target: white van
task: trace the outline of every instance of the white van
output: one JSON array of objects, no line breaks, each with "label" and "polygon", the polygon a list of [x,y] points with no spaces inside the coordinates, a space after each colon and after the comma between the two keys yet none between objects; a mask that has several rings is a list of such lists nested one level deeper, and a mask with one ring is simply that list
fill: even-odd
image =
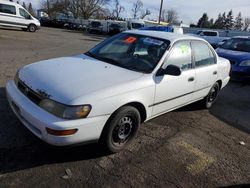
[{"label": "white van", "polygon": [[27,31],[34,32],[38,29],[40,28],[40,21],[35,18],[26,10],[20,5],[16,3],[5,0],[0,0],[0,26],[15,27],[21,28],[22,30]]}]

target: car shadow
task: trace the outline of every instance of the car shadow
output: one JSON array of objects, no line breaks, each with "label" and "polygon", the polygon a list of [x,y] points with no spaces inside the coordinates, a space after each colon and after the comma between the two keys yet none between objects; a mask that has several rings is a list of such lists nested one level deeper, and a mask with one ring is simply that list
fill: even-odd
[{"label": "car shadow", "polygon": [[100,148],[98,144],[91,144],[79,146],[63,147],[59,147],[51,146],[41,141],[28,131],[15,116],[9,107],[5,92],[5,88],[0,88],[0,114],[1,112],[0,121],[0,133],[1,137],[0,144],[0,174],[3,174],[39,166],[47,164],[60,163],[83,160],[93,159],[108,155],[108,153],[104,151]]},{"label": "car shadow", "polygon": [[[230,81],[228,85],[224,88],[221,90],[220,94],[217,99],[213,105],[209,110],[210,115],[211,114],[220,120],[235,128],[247,133],[250,133],[250,125],[249,127],[250,118],[249,113],[250,115],[250,100],[249,96],[250,90],[250,83],[248,82],[240,82]],[[189,111],[197,111],[204,110],[204,108],[201,101],[200,101],[193,103],[176,110],[174,110],[178,112]]]}]

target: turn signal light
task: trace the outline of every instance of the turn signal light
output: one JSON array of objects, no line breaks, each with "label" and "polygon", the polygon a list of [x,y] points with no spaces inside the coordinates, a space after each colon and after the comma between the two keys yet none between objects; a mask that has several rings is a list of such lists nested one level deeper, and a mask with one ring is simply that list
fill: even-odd
[{"label": "turn signal light", "polygon": [[79,129],[75,129],[63,130],[57,130],[51,129],[46,127],[46,129],[47,133],[55,136],[67,136],[75,134],[78,130]]}]

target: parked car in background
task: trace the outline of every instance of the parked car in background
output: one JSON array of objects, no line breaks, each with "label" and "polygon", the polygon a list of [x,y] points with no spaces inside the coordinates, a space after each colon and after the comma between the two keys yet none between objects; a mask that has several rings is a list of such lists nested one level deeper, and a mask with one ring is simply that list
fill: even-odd
[{"label": "parked car in background", "polygon": [[129,19],[127,22],[127,26],[129,30],[133,30],[138,29],[145,27],[145,22],[143,20],[139,19]]},{"label": "parked car in background", "polygon": [[88,29],[89,33],[102,33],[103,31],[103,27],[100,21],[92,21],[91,20],[90,25]]},{"label": "parked car in background", "polygon": [[228,37],[220,37],[220,35],[218,31],[210,30],[199,30],[194,34],[206,40],[207,41],[215,48],[217,47],[219,43],[223,42],[229,39]]},{"label": "parked car in background", "polygon": [[10,105],[15,114],[27,128],[39,138],[53,145],[59,146],[98,141],[104,147],[111,152],[118,152],[128,146],[135,137],[142,122],[149,120],[170,111],[200,100],[204,108],[210,108],[216,99],[221,89],[225,87],[229,80],[230,62],[223,58],[219,58],[214,50],[205,40],[194,37],[164,32],[135,30],[121,33],[104,41],[86,53],[77,56],[52,59],[25,66],[18,71],[14,79],[8,82],[6,86],[6,94]]},{"label": "parked car in background", "polygon": [[179,34],[183,34],[183,28],[182,28],[178,26],[149,26],[151,27],[146,27],[139,29],[141,30],[156,31],[170,32]]},{"label": "parked car in background", "polygon": [[226,41],[216,49],[216,51],[220,57],[223,57],[229,60],[231,64],[232,68],[231,73],[231,77],[233,80],[246,81],[250,81],[250,37],[245,36],[241,36],[239,37],[235,37]]},{"label": "parked car in background", "polygon": [[109,27],[109,34],[112,35],[117,34],[123,31],[123,29],[121,25],[117,23],[111,23]]},{"label": "parked car in background", "polygon": [[0,26],[11,27],[15,27],[20,28],[25,31],[35,32],[36,30],[40,28],[40,21],[35,18],[25,9],[20,5],[16,3],[8,1],[0,0]]}]

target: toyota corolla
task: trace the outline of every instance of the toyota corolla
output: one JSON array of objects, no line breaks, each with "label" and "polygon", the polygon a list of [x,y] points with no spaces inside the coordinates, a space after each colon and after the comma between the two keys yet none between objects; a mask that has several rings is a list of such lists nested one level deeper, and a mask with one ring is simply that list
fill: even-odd
[{"label": "toyota corolla", "polygon": [[49,144],[61,146],[93,142],[98,142],[111,152],[118,152],[130,144],[135,137],[141,123],[165,113],[200,100],[204,108],[210,108],[216,99],[221,89],[226,86],[229,80],[230,64],[228,60],[219,57],[207,41],[195,37],[156,31],[129,31],[117,35],[106,40],[84,54],[71,57],[65,57],[47,60],[25,66],[18,71],[14,79],[8,82],[6,87],[8,100],[13,111],[23,124],[35,135]]}]

